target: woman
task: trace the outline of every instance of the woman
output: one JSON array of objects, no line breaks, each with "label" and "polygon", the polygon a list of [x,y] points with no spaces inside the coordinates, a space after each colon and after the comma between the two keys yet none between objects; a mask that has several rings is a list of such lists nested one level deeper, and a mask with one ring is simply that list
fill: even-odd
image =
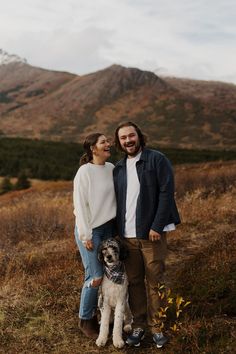
[{"label": "woman", "polygon": [[97,338],[99,330],[96,314],[98,295],[98,288],[102,280],[103,274],[103,268],[97,257],[97,250],[99,245],[103,240],[114,236],[114,219],[116,215],[116,205],[113,181],[113,164],[105,161],[110,157],[110,149],[111,145],[108,139],[102,134],[95,133],[88,136],[84,143],[85,154],[80,158],[80,167],[74,179],[74,189],[73,193],[74,209],[74,213],[76,218],[75,237],[80,253],[85,271],[85,280],[81,294],[79,315],[80,321],[80,328],[87,337],[93,338]]}]

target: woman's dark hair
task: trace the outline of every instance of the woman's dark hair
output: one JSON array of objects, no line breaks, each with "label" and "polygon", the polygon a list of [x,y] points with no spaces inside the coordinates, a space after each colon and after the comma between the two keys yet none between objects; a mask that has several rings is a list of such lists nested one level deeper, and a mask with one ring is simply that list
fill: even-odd
[{"label": "woman's dark hair", "polygon": [[80,160],[80,166],[89,162],[92,161],[93,157],[92,149],[96,144],[99,138],[99,137],[103,135],[102,133],[94,133],[87,136],[83,144],[83,148],[85,152],[81,157]]},{"label": "woman's dark hair", "polygon": [[118,150],[123,151],[122,147],[121,147],[118,134],[120,129],[124,127],[128,127],[130,126],[134,127],[138,135],[140,143],[141,148],[143,148],[146,144],[147,136],[143,134],[138,126],[134,123],[130,121],[126,122],[124,122],[119,124],[115,132],[115,146],[117,149]]}]

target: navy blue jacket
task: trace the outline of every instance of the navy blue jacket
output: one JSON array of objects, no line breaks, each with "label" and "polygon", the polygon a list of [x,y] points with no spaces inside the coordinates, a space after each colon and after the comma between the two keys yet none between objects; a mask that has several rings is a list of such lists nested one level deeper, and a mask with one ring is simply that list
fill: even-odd
[{"label": "navy blue jacket", "polygon": [[[140,184],[140,193],[137,200],[136,217],[136,234],[137,238],[148,239],[150,228],[159,233],[162,233],[165,226],[171,223],[178,224],[181,222],[174,198],[174,181],[172,168],[168,159],[161,152],[144,148],[141,154],[140,159],[136,164],[137,173]],[[127,179],[126,162],[127,156],[125,158],[119,161],[113,170],[114,182],[117,204],[117,226],[119,236],[124,237],[126,206]]]}]

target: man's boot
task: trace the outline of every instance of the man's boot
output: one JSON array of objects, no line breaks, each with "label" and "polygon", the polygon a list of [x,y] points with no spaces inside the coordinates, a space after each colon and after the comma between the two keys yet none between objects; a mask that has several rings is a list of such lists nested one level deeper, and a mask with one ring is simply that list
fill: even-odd
[{"label": "man's boot", "polygon": [[97,339],[97,338],[99,334],[99,327],[97,319],[97,316],[92,317],[94,318],[88,320],[80,319],[79,325],[80,329],[86,337],[90,338]]}]

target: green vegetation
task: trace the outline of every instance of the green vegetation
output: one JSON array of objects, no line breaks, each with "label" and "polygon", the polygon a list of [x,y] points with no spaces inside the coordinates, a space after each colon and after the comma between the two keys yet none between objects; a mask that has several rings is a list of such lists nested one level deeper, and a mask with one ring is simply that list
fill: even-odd
[{"label": "green vegetation", "polygon": [[0,92],[0,103],[8,103],[12,102],[12,99],[8,97],[6,93],[2,92]]},{"label": "green vegetation", "polygon": [[80,144],[43,141],[18,138],[0,138],[0,175],[5,176],[18,176],[23,170],[29,178],[36,178],[44,180],[48,180],[53,179],[53,180],[62,179],[67,180],[72,179],[78,167],[79,158],[82,153],[82,147]]},{"label": "green vegetation", "polygon": [[[83,152],[82,145],[77,143],[54,142],[50,141],[34,140],[19,138],[8,138],[2,137],[0,140],[0,176],[17,176],[23,172],[30,178],[36,178],[44,180],[70,180],[74,177],[79,165],[79,159]],[[236,159],[236,152],[223,150],[222,151],[192,150],[170,149],[156,147],[161,151],[170,159],[173,164],[205,162],[220,160],[226,161]],[[116,162],[122,155],[113,150],[111,162]]]},{"label": "green vegetation", "polygon": [[23,170],[19,175],[17,181],[15,185],[15,189],[17,190],[28,189],[31,185],[30,181],[28,180],[27,176]]},{"label": "green vegetation", "polygon": [[184,149],[162,148],[159,150],[164,153],[170,160],[173,164],[194,163],[217,161],[221,160],[222,161],[226,161],[235,160],[236,158],[236,151],[224,150],[204,150]]},{"label": "green vegetation", "polygon": [[17,180],[15,184],[12,183],[10,178],[7,176],[5,176],[2,180],[0,184],[0,195],[1,195],[13,190],[20,190],[27,189],[31,187],[31,183],[28,178],[24,171],[23,171],[19,173]]},{"label": "green vegetation", "polygon": [[7,177],[4,177],[0,185],[0,194],[3,194],[8,192],[12,190],[13,190],[13,186],[9,177],[5,176]]}]

